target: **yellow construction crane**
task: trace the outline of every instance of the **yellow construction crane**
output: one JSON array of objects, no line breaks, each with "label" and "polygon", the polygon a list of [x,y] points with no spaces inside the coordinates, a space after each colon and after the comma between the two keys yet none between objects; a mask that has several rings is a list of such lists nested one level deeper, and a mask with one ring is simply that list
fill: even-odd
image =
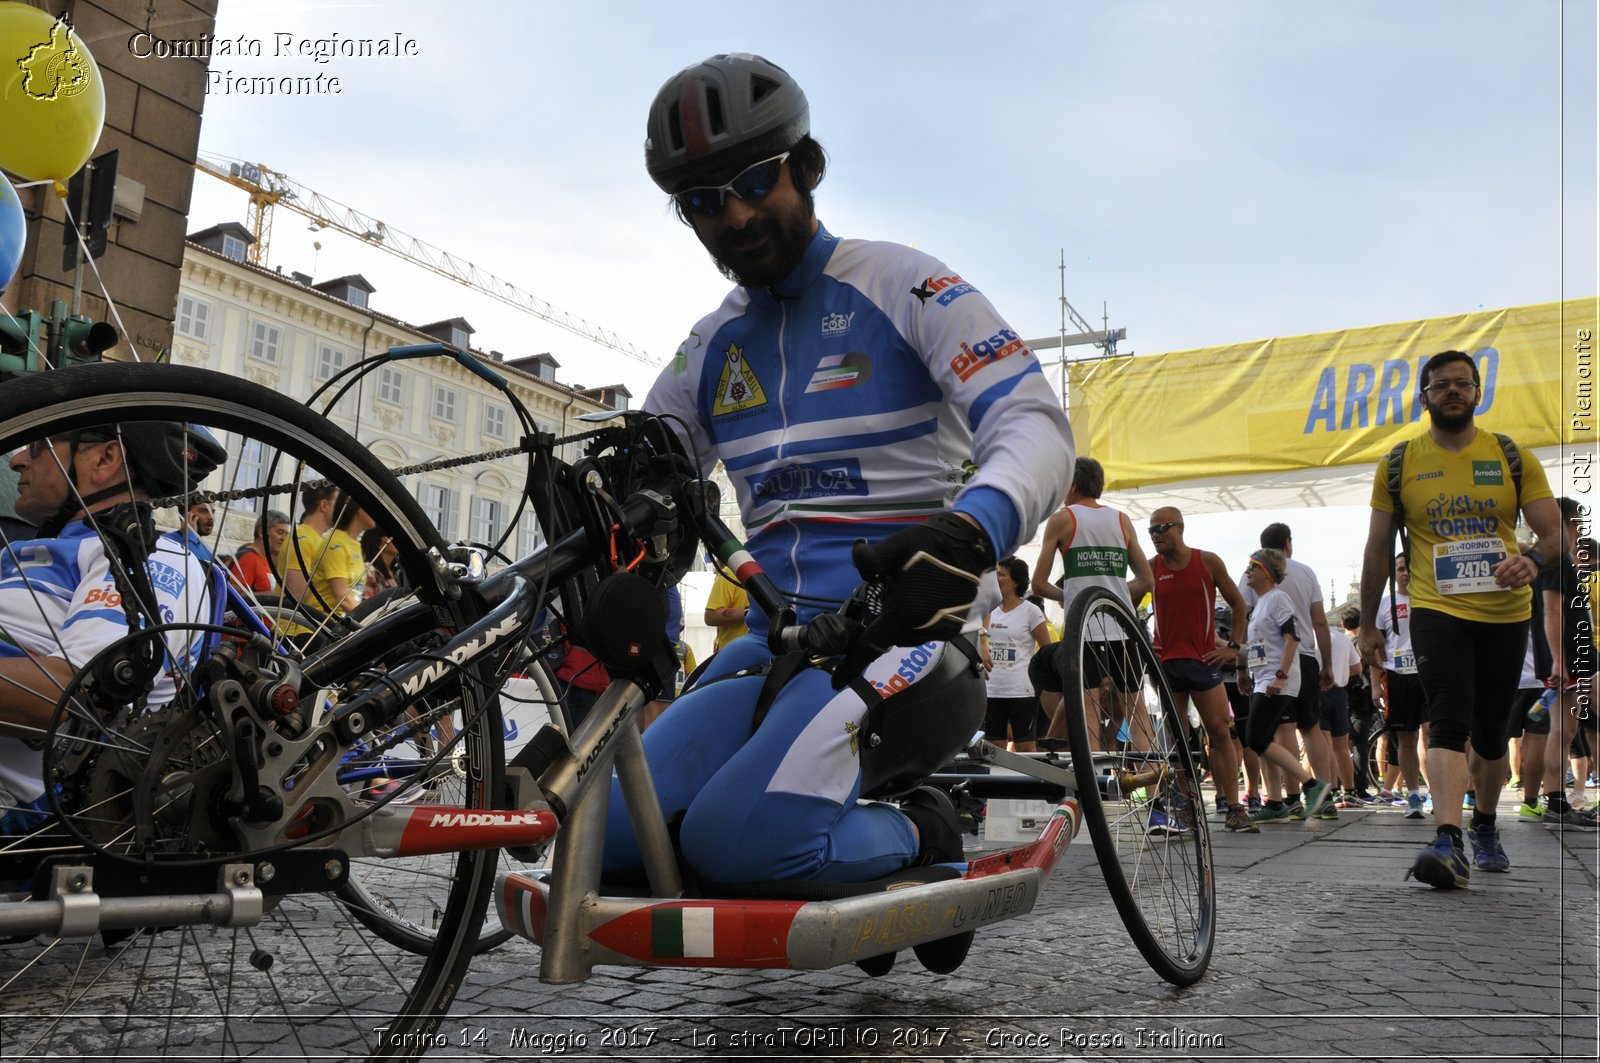
[{"label": "yellow construction crane", "polygon": [[563,310],[451,254],[303,186],[282,173],[260,164],[227,161],[201,156],[194,164],[197,169],[249,193],[248,225],[255,239],[247,255],[252,264],[266,266],[271,234],[273,208],[280,205],[307,217],[315,228],[336,230],[575,334],[657,368],[664,364],[610,331]]}]

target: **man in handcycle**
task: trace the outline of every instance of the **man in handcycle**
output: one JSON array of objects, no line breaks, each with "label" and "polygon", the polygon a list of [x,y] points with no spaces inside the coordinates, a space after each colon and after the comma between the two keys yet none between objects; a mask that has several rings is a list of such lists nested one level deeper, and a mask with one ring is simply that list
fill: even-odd
[{"label": "man in handcycle", "polygon": [[[223,461],[226,452],[204,428],[167,422],[135,422],[87,429],[36,441],[10,455],[10,465],[19,474],[16,515],[38,526],[39,538],[0,540],[0,835],[15,836],[38,828],[48,821],[41,749],[62,691],[89,659],[130,632],[130,614],[122,600],[152,599],[163,615],[179,622],[202,623],[209,619],[209,596],[203,561],[185,539],[174,533],[156,535],[151,524],[129,536],[128,502],[188,492]],[[173,696],[172,670],[157,662],[147,700],[156,704]],[[165,652],[175,656],[198,651],[193,631],[169,633]],[[116,561],[107,556],[108,536],[118,543]]]},{"label": "man in handcycle", "polygon": [[[926,787],[912,791],[901,806],[857,802],[862,793],[861,729],[871,701],[918,687],[998,599],[994,562],[1023,544],[1063,494],[1074,457],[1070,427],[1033,354],[978,290],[941,262],[907,246],[837,238],[818,223],[812,199],[827,158],[810,134],[807,99],[788,72],[757,55],[725,53],[686,68],[664,84],[650,108],[646,167],[735,289],[691,333],[652,389],[643,408],[668,418],[704,476],[720,458],[733,482],[753,557],[807,619],[841,604],[863,577],[887,584],[882,611],[831,670],[803,667],[771,695],[767,615],[752,607],[748,634],[718,653],[700,682],[644,734],[650,768],[668,821],[681,816],[678,839],[686,865],[707,885],[786,880],[866,882],[915,866],[960,861],[962,853],[954,808],[942,792]],[[605,861],[612,872],[638,867],[640,857],[622,800],[612,800]],[[962,463],[971,457],[979,471],[963,484]]]}]

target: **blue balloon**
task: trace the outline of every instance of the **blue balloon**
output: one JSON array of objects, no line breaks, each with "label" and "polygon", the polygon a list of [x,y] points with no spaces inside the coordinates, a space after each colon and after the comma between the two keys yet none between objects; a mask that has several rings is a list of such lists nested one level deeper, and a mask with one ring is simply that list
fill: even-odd
[{"label": "blue balloon", "polygon": [[26,235],[26,222],[22,205],[16,191],[4,174],[0,172],[0,293],[4,292],[21,263],[25,247]]}]

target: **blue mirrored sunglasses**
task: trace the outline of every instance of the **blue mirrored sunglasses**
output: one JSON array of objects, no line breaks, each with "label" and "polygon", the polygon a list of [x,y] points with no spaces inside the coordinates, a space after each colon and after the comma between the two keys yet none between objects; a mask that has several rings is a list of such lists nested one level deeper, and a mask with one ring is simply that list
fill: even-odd
[{"label": "blue mirrored sunglasses", "polygon": [[675,200],[686,213],[708,217],[720,213],[729,194],[746,201],[759,201],[769,195],[777,185],[782,165],[791,153],[786,152],[771,158],[757,162],[746,168],[730,182],[721,186],[692,188],[676,194]]}]

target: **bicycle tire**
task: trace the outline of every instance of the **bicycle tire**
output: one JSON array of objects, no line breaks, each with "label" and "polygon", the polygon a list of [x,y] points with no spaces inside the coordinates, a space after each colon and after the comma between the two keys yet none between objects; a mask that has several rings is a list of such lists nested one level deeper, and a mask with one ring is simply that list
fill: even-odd
[{"label": "bicycle tire", "polygon": [[[211,926],[136,932],[100,955],[89,939],[56,941],[59,956],[77,955],[64,986],[36,987],[8,969],[11,953],[0,958],[0,987],[10,1000],[24,999],[24,985],[60,1004],[61,1015],[36,1033],[35,1052],[57,1043],[77,1045],[85,1024],[72,1021],[74,1008],[100,1014],[125,1010],[118,1046],[128,1039],[144,1047],[147,1027],[191,1050],[196,1038],[214,1036],[225,1047],[234,1041],[229,1016],[259,1024],[261,1014],[243,1015],[252,1005],[282,1016],[295,1040],[307,1013],[349,1023],[374,1059],[414,1055],[448,1011],[473,951],[498,866],[492,851],[457,854],[438,931],[419,963],[377,951],[347,908],[327,905],[320,894],[293,895],[272,906],[267,919],[255,927],[220,933]],[[252,382],[201,369],[147,364],[102,363],[53,371],[6,383],[7,411],[0,419],[0,446],[7,452],[36,440],[111,422],[170,420],[205,425],[222,439],[251,440],[307,466],[351,492],[396,541],[400,565],[445,630],[457,630],[482,616],[473,596],[448,596],[435,580],[431,556],[443,543],[424,513],[386,466],[353,438],[310,409]],[[498,706],[478,690],[484,673],[464,670],[455,690],[466,726],[458,751],[474,784],[467,794],[469,807],[492,807],[503,768]],[[366,1017],[327,1015],[326,1000],[345,971],[322,968],[329,961],[307,935],[328,933],[358,935],[378,971],[381,988],[363,1002]],[[294,954],[320,973],[327,988],[307,997],[305,967],[293,977],[272,975],[271,948]],[[205,775],[195,748],[185,748],[173,762],[199,780]],[[168,1001],[154,1001],[150,969],[171,972]],[[381,1006],[395,1015],[384,1036],[376,1036],[370,1012]],[[114,971],[118,959],[132,952],[136,976],[131,986]],[[296,464],[290,489],[303,479]],[[193,1013],[191,1021],[180,1021],[181,1007]],[[299,1002],[318,1006],[296,1015]],[[259,990],[259,1003],[242,999]],[[203,736],[190,745],[208,746]]]},{"label": "bicycle tire", "polygon": [[[1058,651],[1065,691],[1067,732],[1080,803],[1106,884],[1130,937],[1151,968],[1165,980],[1179,986],[1192,984],[1205,974],[1214,948],[1215,922],[1214,867],[1199,773],[1181,720],[1144,627],[1121,600],[1102,588],[1095,588],[1076,597],[1067,615],[1062,650]],[[1086,664],[1090,674],[1138,681],[1144,701],[1130,708],[1130,717],[1144,714],[1120,749],[1092,750],[1084,715]],[[1103,797],[1101,775],[1106,769],[1123,778],[1159,769],[1170,774],[1163,784],[1108,788]],[[1168,817],[1168,828],[1158,827],[1153,817]],[[1147,711],[1151,698],[1159,704],[1159,712]],[[1174,820],[1180,829],[1168,834]]]}]

